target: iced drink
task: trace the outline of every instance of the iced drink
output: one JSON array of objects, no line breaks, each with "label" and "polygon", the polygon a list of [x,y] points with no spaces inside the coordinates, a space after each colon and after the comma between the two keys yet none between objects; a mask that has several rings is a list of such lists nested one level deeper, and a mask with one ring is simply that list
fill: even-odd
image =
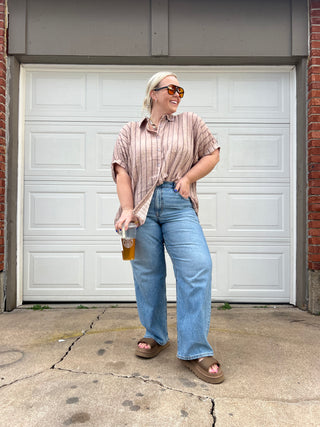
[{"label": "iced drink", "polygon": [[135,258],[135,254],[136,232],[136,224],[134,223],[130,223],[127,231],[123,228],[120,232],[121,236],[122,248],[122,256],[123,260],[132,260]]}]

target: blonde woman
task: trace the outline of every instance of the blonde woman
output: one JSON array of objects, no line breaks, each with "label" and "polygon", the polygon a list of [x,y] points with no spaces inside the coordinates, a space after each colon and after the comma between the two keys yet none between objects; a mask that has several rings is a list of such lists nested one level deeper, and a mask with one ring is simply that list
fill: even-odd
[{"label": "blonde woman", "polygon": [[170,345],[167,328],[166,267],[164,251],[165,246],[173,264],[176,281],[177,309],[177,357],[202,380],[211,383],[220,383],[225,379],[219,363],[213,356],[213,351],[207,339],[211,314],[211,284],[212,268],[211,257],[198,218],[198,200],[196,190],[196,182],[210,172],[219,161],[219,145],[201,118],[193,113],[175,114],[184,95],[184,90],[180,85],[175,73],[167,72],[159,72],[152,76],[147,85],[144,106],[149,115],[139,122],[130,122],[123,127],[116,142],[112,162],[113,177],[116,183],[120,206],[115,221],[116,230],[126,229],[131,221],[138,223],[135,258],[131,263],[133,271],[137,304],[140,320],[146,331],[145,336],[137,344],[136,355],[143,358],[155,357]]}]

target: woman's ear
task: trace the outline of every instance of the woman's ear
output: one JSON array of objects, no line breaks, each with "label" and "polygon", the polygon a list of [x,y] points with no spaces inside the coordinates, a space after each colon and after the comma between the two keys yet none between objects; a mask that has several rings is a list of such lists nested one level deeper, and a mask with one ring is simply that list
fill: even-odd
[{"label": "woman's ear", "polygon": [[152,90],[150,93],[150,97],[154,102],[156,99],[157,95],[156,91]]}]

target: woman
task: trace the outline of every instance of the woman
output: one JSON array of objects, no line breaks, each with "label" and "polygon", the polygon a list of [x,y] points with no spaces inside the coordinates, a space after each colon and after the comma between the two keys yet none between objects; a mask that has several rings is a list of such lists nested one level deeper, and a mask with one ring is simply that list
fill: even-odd
[{"label": "woman", "polygon": [[208,174],[219,161],[219,146],[203,121],[195,113],[185,113],[174,115],[184,94],[176,75],[170,72],[159,72],[152,76],[148,83],[144,105],[150,116],[141,121],[128,123],[122,128],[115,146],[112,163],[113,177],[116,183],[120,206],[115,221],[116,230],[126,229],[131,221],[138,223],[135,259],[131,262],[133,271],[138,311],[141,322],[146,329],[145,336],[137,344],[136,355],[145,358],[155,357],[168,346],[166,290],[165,280],[166,272],[164,244],[172,261],[176,278],[177,298],[177,357],[202,380],[212,383],[219,383],[225,380],[218,361],[213,358],[213,351],[207,339],[209,329],[211,309],[211,257],[197,216],[198,210],[198,201],[196,193],[196,181]]}]

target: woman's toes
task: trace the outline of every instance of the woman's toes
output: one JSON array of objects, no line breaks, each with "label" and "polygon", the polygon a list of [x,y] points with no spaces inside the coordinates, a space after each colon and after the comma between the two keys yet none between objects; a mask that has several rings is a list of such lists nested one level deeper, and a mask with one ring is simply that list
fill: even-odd
[{"label": "woman's toes", "polygon": [[144,349],[151,349],[151,346],[149,344],[143,343],[139,343],[138,346],[139,348]]},{"label": "woman's toes", "polygon": [[209,368],[209,373],[218,373],[219,368],[218,365],[215,364],[213,365]]},{"label": "woman's toes", "polygon": [[[219,366],[216,364],[215,364],[211,366],[208,371],[210,373],[214,373],[212,374],[218,373],[219,369]],[[197,360],[201,361],[205,358],[200,358]]]}]

